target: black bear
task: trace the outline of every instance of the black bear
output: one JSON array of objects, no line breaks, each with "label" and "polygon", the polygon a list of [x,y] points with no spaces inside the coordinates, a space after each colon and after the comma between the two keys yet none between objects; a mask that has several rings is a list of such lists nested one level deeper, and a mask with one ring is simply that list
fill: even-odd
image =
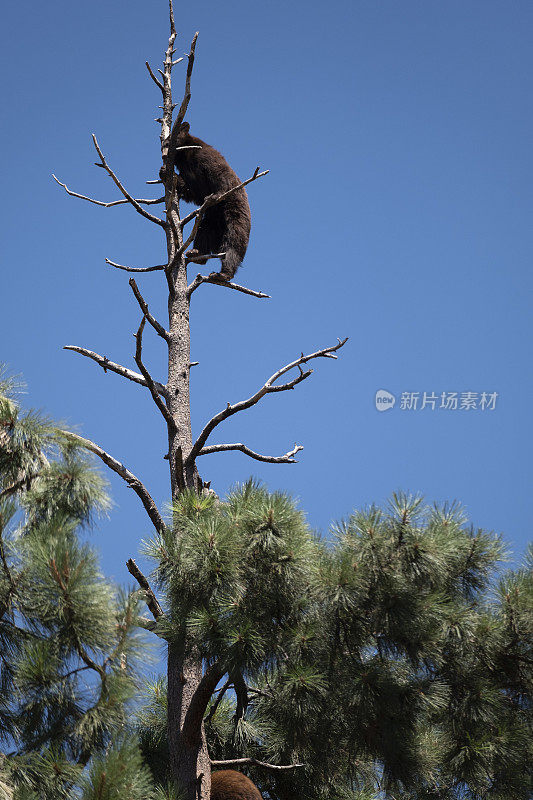
[{"label": "black bear", "polygon": [[[194,249],[187,254],[197,263],[205,264],[207,260],[200,257],[205,254],[224,252],[225,254],[221,259],[221,269],[218,275],[225,280],[231,281],[246,252],[251,228],[251,216],[246,190],[241,188],[219,203],[207,209],[198,229],[194,242]],[[182,123],[175,139],[176,148],[187,146],[200,146],[201,149],[175,150],[175,165],[179,171],[177,178],[177,190],[179,197],[186,201],[201,205],[208,195],[224,192],[241,183],[238,177],[221,154],[215,149],[200,139],[189,134],[189,123]]]},{"label": "black bear", "polygon": [[211,787],[210,800],[263,800],[262,795],[252,781],[242,773],[232,770],[222,770],[213,772],[211,776]]}]

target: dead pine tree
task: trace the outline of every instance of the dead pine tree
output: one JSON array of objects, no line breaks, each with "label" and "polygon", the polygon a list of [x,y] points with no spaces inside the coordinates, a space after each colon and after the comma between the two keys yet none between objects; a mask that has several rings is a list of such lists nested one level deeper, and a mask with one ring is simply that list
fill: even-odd
[{"label": "dead pine tree", "polygon": [[[93,141],[99,160],[95,165],[107,172],[121,193],[122,199],[105,202],[72,191],[54,176],[55,180],[71,195],[105,207],[127,204],[161,230],[166,238],[167,260],[165,264],[147,267],[130,267],[106,260],[113,267],[132,273],[161,272],[168,286],[168,329],[149,310],[134,277],[128,282],[140,308],[141,320],[136,335],[135,357],[138,373],[82,346],[65,347],[93,360],[107,372],[113,372],[148,389],[168,431],[168,453],[171,493],[174,501],[186,490],[202,493],[208,487],[199,476],[197,468],[198,456],[237,449],[254,460],[271,463],[295,463],[295,454],[303,448],[299,444],[282,456],[261,455],[242,443],[208,444],[211,434],[224,420],[255,405],[267,394],[291,390],[311,375],[312,370],[303,366],[318,358],[334,358],[346,339],[312,353],[301,355],[279,369],[247,399],[228,404],[206,423],[195,440],[192,435],[189,397],[190,353],[189,313],[192,294],[204,283],[211,283],[261,299],[269,295],[236,284],[199,274],[189,284],[187,279],[188,249],[193,242],[206,210],[239,189],[268,174],[257,168],[251,177],[223,194],[208,196],[200,207],[181,218],[176,192],[174,163],[175,149],[172,145],[189,106],[197,33],[193,39],[186,60],[185,91],[176,116],[173,121],[172,70],[183,58],[174,59],[176,34],[172,0],[170,0],[170,34],[160,77],[146,64],[150,76],[162,94],[161,140],[163,197],[152,199],[137,199],[131,195],[109,164],[95,136]],[[208,800],[210,793],[211,763],[207,747],[203,721],[210,699],[225,675],[223,667],[216,662],[205,669],[200,657],[187,646],[185,631],[181,640],[168,645],[168,736],[171,773],[189,800]],[[161,535],[167,525],[145,485],[122,463],[94,442],[74,434],[68,434],[98,457],[130,486],[139,497],[156,531]],[[147,322],[168,348],[168,376],[165,383],[156,381],[143,361],[143,338]],[[148,607],[156,622],[164,613],[146,578],[131,558],[127,567],[144,591]],[[146,209],[154,204],[164,206],[164,214],[161,218]],[[243,766],[250,759],[236,759],[223,766]],[[297,765],[264,765],[268,769],[290,769]]]}]

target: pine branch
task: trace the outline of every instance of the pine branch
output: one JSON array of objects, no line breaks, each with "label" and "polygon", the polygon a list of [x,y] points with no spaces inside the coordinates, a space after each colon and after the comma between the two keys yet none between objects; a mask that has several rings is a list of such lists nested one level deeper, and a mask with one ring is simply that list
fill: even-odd
[{"label": "pine branch", "polygon": [[141,571],[134,560],[131,557],[126,563],[127,568],[130,573],[137,581],[145,593],[147,606],[156,620],[165,614],[156,597],[147,579]]},{"label": "pine branch", "polygon": [[[72,626],[72,633],[77,653],[86,666],[96,672],[103,679],[105,675],[105,670],[91,658],[83,646],[75,629]],[[69,594],[67,585],[65,583],[54,558],[50,559],[50,569],[60,589],[69,612],[68,616],[70,617],[71,611],[71,600]]]},{"label": "pine branch", "polygon": [[0,500],[4,499],[14,494],[24,487],[28,488],[36,477],[37,477],[42,473],[36,473],[32,475],[24,475],[21,479],[10,485],[6,487],[0,491]]}]

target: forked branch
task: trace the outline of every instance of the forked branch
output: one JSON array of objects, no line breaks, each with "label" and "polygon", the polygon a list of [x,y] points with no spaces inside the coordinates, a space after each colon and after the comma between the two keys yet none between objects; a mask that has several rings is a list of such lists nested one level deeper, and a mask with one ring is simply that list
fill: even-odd
[{"label": "forked branch", "polygon": [[[337,345],[332,346],[307,355],[302,354],[299,358],[281,368],[273,374],[259,390],[248,399],[232,404],[228,403],[227,407],[212,418],[206,425],[193,446],[187,460],[188,465],[192,465],[204,447],[209,436],[212,432],[221,422],[237,413],[253,406],[259,402],[265,394],[289,390],[293,388],[312,374],[312,370],[302,371],[301,365],[317,358],[337,358],[336,351],[343,347],[349,337],[343,340],[339,339]],[[283,384],[275,384],[278,379],[293,368],[299,368],[299,376]]]},{"label": "forked branch", "polygon": [[186,223],[194,219],[195,221],[190,233],[184,241],[178,251],[177,255],[181,255],[189,246],[194,240],[206,211],[213,206],[221,202],[250,183],[268,174],[269,169],[259,173],[259,167],[257,167],[252,177],[224,192],[217,194],[208,195],[200,207],[181,220],[180,225],[182,231]]},{"label": "forked branch", "polygon": [[140,499],[145,509],[157,532],[161,534],[165,531],[165,525],[161,516],[153,499],[143,483],[120,462],[115,459],[98,445],[90,440],[69,431],[64,430],[62,433],[66,438],[71,440],[98,456],[109,468],[117,474],[133,489]]},{"label": "forked branch", "polygon": [[[64,188],[68,195],[81,199],[82,199],[99,206],[108,208],[114,206],[126,204],[130,202],[128,199],[121,199],[108,202],[97,200],[73,191],[68,188],[66,184],[62,182],[52,173],[52,177],[58,184]],[[154,199],[135,199],[136,203],[144,205],[152,205],[164,203],[164,197]]]},{"label": "forked branch", "polygon": [[167,175],[172,175],[174,169],[175,155],[175,144],[180,127],[185,117],[191,97],[191,80],[194,63],[196,43],[199,33],[197,30],[192,40],[188,56],[184,95],[177,115],[173,124],[168,143],[169,149],[166,154],[166,161]]},{"label": "forked branch", "polygon": [[144,210],[137,200],[126,190],[114,172],[109,166],[97,141],[96,136],[92,134],[93,143],[102,163],[95,164],[104,169],[109,175],[117,187],[121,192],[125,198],[136,210],[139,214],[154,223],[162,227],[166,228],[166,222]]},{"label": "forked branch", "polygon": [[219,203],[240,189],[243,188],[252,182],[268,174],[270,170],[265,170],[259,173],[259,167],[256,168],[252,176],[246,180],[224,192],[217,195],[209,195],[204,202],[199,208],[192,212],[181,220],[181,226],[182,228],[189,222],[199,215],[202,216],[205,210],[210,207]]}]

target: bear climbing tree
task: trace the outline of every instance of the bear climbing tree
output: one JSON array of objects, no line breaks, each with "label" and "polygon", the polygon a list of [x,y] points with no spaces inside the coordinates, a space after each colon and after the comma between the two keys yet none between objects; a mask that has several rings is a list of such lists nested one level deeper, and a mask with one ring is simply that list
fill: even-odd
[{"label": "bear climbing tree", "polygon": [[[170,32],[160,79],[146,62],[149,75],[162,94],[161,141],[162,164],[160,181],[164,186],[164,197],[137,200],[125,187],[108,162],[95,135],[92,140],[100,161],[96,164],[110,176],[123,197],[107,203],[73,191],[53,176],[69,195],[103,206],[126,204],[160,229],[166,239],[167,263],[149,267],[130,267],[106,260],[111,266],[134,274],[153,272],[162,276],[168,288],[168,328],[163,325],[150,310],[133,276],[128,280],[141,312],[134,355],[138,373],[82,346],[65,347],[94,361],[107,372],[112,372],[147,389],[167,428],[171,497],[175,501],[186,491],[202,494],[210,487],[199,477],[197,462],[198,456],[227,451],[240,451],[254,460],[272,463],[295,463],[295,454],[303,448],[299,444],[281,456],[260,455],[243,443],[209,444],[212,432],[228,418],[257,404],[266,394],[290,390],[309,377],[313,371],[304,365],[319,358],[334,358],[347,339],[337,341],[334,345],[300,356],[277,370],[249,398],[225,405],[192,437],[189,392],[190,368],[190,343],[189,314],[192,295],[206,282],[264,300],[267,294],[230,282],[246,250],[251,219],[244,187],[268,173],[257,168],[250,178],[240,182],[222,156],[203,141],[189,136],[185,118],[191,96],[191,81],[198,33],[194,36],[186,60],[185,90],[175,118],[172,88],[172,70],[183,58],[174,59],[176,34],[172,0],[169,0]],[[207,667],[188,642],[186,629],[180,635],[168,638],[168,740],[171,771],[188,800],[207,800],[210,795],[211,766],[244,766],[250,759],[237,758],[222,764],[210,761],[204,729],[204,716],[212,695],[225,677],[225,667],[216,660]],[[119,460],[91,440],[69,433],[71,437],[97,456],[136,492],[158,535],[168,534],[169,528],[145,484]],[[168,375],[165,383],[154,379],[143,358],[143,339],[147,322],[168,349]],[[157,624],[165,613],[145,577],[131,558],[127,567],[142,588],[150,611]],[[212,258],[222,258],[221,273],[199,274],[188,284],[187,267],[196,258],[201,264]],[[198,208],[181,217],[179,203],[180,197],[202,203]],[[218,177],[209,174],[202,187],[194,170],[200,168],[218,170]],[[293,769],[296,765],[261,765],[268,769]],[[165,213],[160,217],[146,208],[161,205]],[[225,251],[209,252],[216,245]],[[197,252],[188,252],[192,244]]]},{"label": "bear climbing tree", "polygon": [[[222,268],[220,273],[212,273],[211,277],[231,280],[244,257],[247,249],[251,225],[251,215],[246,190],[238,187],[240,182],[237,176],[219,152],[198,138],[190,135],[189,124],[184,121],[170,143],[175,155],[175,164],[179,169],[179,176],[174,177],[177,196],[199,205],[203,204],[208,196],[226,194],[225,199],[221,199],[205,211],[194,240],[194,248],[186,254],[188,260],[204,265],[209,258],[217,254],[221,255]],[[162,178],[168,179],[163,167]]]}]

